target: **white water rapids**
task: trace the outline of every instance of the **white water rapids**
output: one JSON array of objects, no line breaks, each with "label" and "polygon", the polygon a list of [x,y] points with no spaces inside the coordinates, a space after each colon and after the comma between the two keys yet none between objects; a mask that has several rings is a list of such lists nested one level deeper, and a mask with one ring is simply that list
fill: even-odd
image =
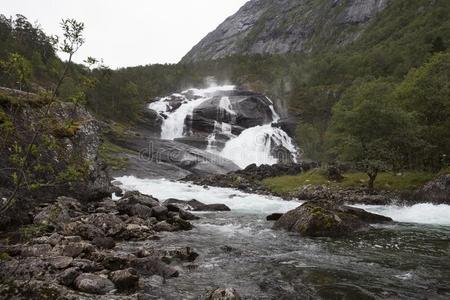
[{"label": "white water rapids", "polygon": [[[291,201],[286,201],[278,197],[244,193],[240,191],[228,188],[210,187],[208,189],[189,183],[177,182],[164,179],[141,179],[131,176],[117,178],[122,184],[121,188],[125,190],[137,190],[145,194],[151,195],[161,200],[165,200],[171,198],[175,198],[181,200],[187,200],[196,199],[207,204],[220,203],[226,204],[234,211],[249,214],[257,214],[268,215],[272,213],[284,213],[301,205],[301,202]],[[422,203],[407,207],[392,205],[387,206],[379,205],[354,205],[370,212],[387,216],[398,222],[441,225],[450,226],[450,205],[435,205],[426,203]]]},{"label": "white water rapids", "polygon": [[283,213],[299,206],[302,202],[286,201],[276,197],[248,194],[233,189],[212,187],[206,188],[188,183],[171,181],[163,179],[140,179],[130,176],[117,178],[123,190],[138,190],[142,193],[152,195],[162,201],[169,198],[184,200],[196,199],[204,203],[224,203],[232,209],[228,212],[199,212],[200,220],[193,221],[193,230],[181,233],[159,233],[161,241],[141,241],[133,245],[123,245],[134,252],[141,248],[184,246],[191,247],[200,255],[190,269],[180,266],[181,276],[162,284],[160,279],[145,278],[155,299],[200,299],[206,290],[219,286],[236,288],[243,299],[386,299],[447,299],[450,294],[450,263],[448,259],[450,246],[450,205],[419,204],[410,207],[388,206],[362,206],[369,211],[389,216],[399,223],[378,225],[372,230],[341,239],[301,238],[297,235],[272,229],[273,223],[265,220],[267,215],[277,212]]},{"label": "white water rapids", "polygon": [[[281,129],[272,126],[272,123],[276,123],[280,118],[271,104],[270,107],[272,114],[272,122],[262,125],[249,128],[245,130],[237,137],[231,133],[231,124],[223,122],[215,122],[214,132],[208,136],[208,144],[207,151],[219,155],[232,161],[237,165],[242,168],[254,163],[257,165],[267,164],[272,165],[276,163],[280,160],[271,153],[274,146],[281,146],[288,150],[291,154],[293,160],[296,160],[297,149],[294,142],[288,134]],[[230,91],[236,88],[231,85],[217,86],[204,89],[192,89],[167,97],[162,98],[158,101],[149,104],[149,108],[154,110],[166,117],[162,123],[161,138],[171,140],[189,135],[186,129],[185,120],[192,117],[195,109],[204,102],[211,99],[215,93],[222,91]],[[219,109],[221,113],[230,115],[232,120],[236,113],[232,108],[229,97],[223,96],[219,103]],[[216,146],[216,134],[222,134],[227,136],[231,139],[225,144],[225,148],[219,151]],[[175,97],[182,100],[181,106],[173,110],[170,104],[171,97]]]}]

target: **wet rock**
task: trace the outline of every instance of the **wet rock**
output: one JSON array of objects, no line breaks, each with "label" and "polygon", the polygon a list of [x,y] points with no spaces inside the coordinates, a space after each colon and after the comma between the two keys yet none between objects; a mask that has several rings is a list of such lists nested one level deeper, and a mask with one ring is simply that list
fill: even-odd
[{"label": "wet rock", "polygon": [[136,191],[131,192],[129,191],[125,193],[125,194],[122,198],[117,201],[117,207],[120,212],[120,213],[134,215],[130,213],[133,206],[137,204],[139,204],[151,208],[155,206],[159,206],[160,205],[158,200],[157,199],[147,195],[144,195]]},{"label": "wet rock", "polygon": [[68,287],[72,287],[74,283],[76,278],[81,275],[81,272],[76,267],[72,267],[65,270],[61,273],[58,276],[58,282],[63,285]]},{"label": "wet rock", "polygon": [[109,277],[110,279],[115,285],[119,290],[123,290],[130,291],[135,290],[138,288],[139,284],[139,276],[136,270],[132,268],[127,269],[115,271],[110,273]]},{"label": "wet rock", "polygon": [[80,271],[89,273],[90,272],[94,272],[101,271],[103,268],[104,267],[100,264],[96,262],[90,261],[92,260],[84,259],[77,258],[73,260],[71,264],[71,267],[75,267],[80,270]]},{"label": "wet rock", "polygon": [[208,292],[205,298],[207,300],[241,300],[240,296],[234,288],[218,288]]},{"label": "wet rock", "polygon": [[143,258],[139,258],[135,259],[132,263],[132,267],[136,269],[139,273],[143,275],[148,276],[158,275],[164,278],[176,277],[180,276],[178,270],[174,268],[169,266],[158,258],[154,257],[147,257]]},{"label": "wet rock", "polygon": [[117,216],[112,214],[99,213],[97,214],[92,214],[87,217],[85,223],[94,225],[95,227],[99,228],[108,236],[114,236],[120,233],[125,227],[125,223]]},{"label": "wet rock", "polygon": [[145,219],[149,218],[153,216],[152,213],[153,212],[152,208],[149,207],[141,204],[136,204],[132,206],[130,210],[130,214],[133,216],[136,216],[140,218]]},{"label": "wet rock", "polygon": [[230,211],[230,208],[223,204],[205,204],[199,201],[194,199],[189,201],[184,201],[176,199],[169,199],[164,202],[164,205],[169,205],[169,204],[178,206],[179,208],[190,211]]},{"label": "wet rock", "polygon": [[178,205],[169,203],[166,204],[166,201],[164,205],[168,208],[169,213],[170,212],[178,212],[180,211],[180,207]]},{"label": "wet rock", "polygon": [[167,219],[168,209],[166,206],[156,206],[152,208],[152,216],[158,219],[159,220],[163,220]]},{"label": "wet rock", "polygon": [[176,231],[176,227],[172,225],[165,221],[164,221],[157,223],[154,227],[155,230],[159,232],[169,232]]},{"label": "wet rock", "polygon": [[95,239],[94,237],[93,244],[96,246],[101,249],[113,249],[115,246],[116,245],[114,239],[110,237],[96,237]]},{"label": "wet rock", "polygon": [[274,213],[266,217],[266,220],[269,221],[276,221],[280,219],[283,215],[282,213]]},{"label": "wet rock", "polygon": [[76,288],[80,291],[93,294],[97,294],[102,295],[110,292],[115,289],[113,282],[106,278],[93,274],[86,273],[78,276],[75,280],[74,284]]},{"label": "wet rock", "polygon": [[201,218],[189,212],[182,209],[179,209],[179,215],[181,219],[190,221],[191,220],[197,220]]},{"label": "wet rock", "polygon": [[59,256],[55,257],[52,257],[46,260],[55,268],[58,269],[64,269],[70,266],[73,261],[73,259],[72,257],[64,256]]},{"label": "wet rock", "polygon": [[361,209],[354,208],[337,204],[327,201],[316,201],[305,203],[299,207],[284,214],[274,225],[274,229],[283,229],[299,233],[303,236],[320,237],[335,237],[348,235],[359,230],[369,228],[371,223],[380,223],[393,221],[390,218],[367,212]]},{"label": "wet rock", "polygon": [[188,231],[192,229],[193,227],[193,225],[189,222],[178,217],[174,217],[176,218],[168,219],[167,222],[168,223],[174,227],[174,230],[172,231]]},{"label": "wet rock", "polygon": [[154,232],[150,227],[146,225],[132,224],[127,224],[125,230],[121,233],[119,237],[124,240],[144,240],[148,238],[150,236],[154,234]]},{"label": "wet rock", "polygon": [[95,257],[92,257],[92,259],[99,263],[105,268],[109,270],[114,271],[125,269],[129,267],[131,262],[137,258],[134,255],[126,253],[120,252],[115,252],[109,253],[104,252],[100,253],[95,253]]}]

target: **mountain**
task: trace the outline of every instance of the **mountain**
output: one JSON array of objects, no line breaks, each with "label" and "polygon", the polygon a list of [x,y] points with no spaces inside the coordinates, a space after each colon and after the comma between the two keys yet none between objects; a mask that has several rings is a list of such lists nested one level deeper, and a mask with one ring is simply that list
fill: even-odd
[{"label": "mountain", "polygon": [[376,15],[387,7],[389,0],[250,0],[238,12],[224,21],[217,29],[210,33],[183,58],[182,62],[187,63],[222,58],[232,55],[259,54],[280,54],[298,52],[308,52],[320,50],[325,47],[328,49],[341,47],[357,39]]}]

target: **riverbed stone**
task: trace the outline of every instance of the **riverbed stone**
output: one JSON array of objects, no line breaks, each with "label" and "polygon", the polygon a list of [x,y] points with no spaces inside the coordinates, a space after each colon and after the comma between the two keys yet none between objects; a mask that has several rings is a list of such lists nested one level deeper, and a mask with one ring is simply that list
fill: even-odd
[{"label": "riverbed stone", "polygon": [[110,273],[109,277],[110,279],[115,285],[119,290],[124,290],[128,291],[135,290],[138,288],[139,284],[139,275],[138,273],[135,269],[131,268],[127,268],[129,269],[115,271]]},{"label": "riverbed stone", "polygon": [[207,300],[240,300],[241,298],[237,291],[233,288],[217,288],[208,292],[205,298]]},{"label": "riverbed stone", "polygon": [[77,289],[83,292],[102,295],[112,291],[115,287],[112,281],[108,279],[98,275],[86,273],[78,276],[75,280],[74,284]]}]

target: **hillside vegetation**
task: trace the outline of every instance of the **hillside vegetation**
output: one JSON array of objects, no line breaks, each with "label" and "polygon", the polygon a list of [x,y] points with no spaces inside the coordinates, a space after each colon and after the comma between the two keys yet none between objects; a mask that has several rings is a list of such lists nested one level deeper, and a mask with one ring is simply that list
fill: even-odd
[{"label": "hillside vegetation", "polygon": [[[231,83],[253,90],[265,93],[277,102],[278,109],[297,122],[296,139],[304,154],[303,158],[325,162],[346,162],[372,176],[383,170],[420,170],[436,172],[449,165],[450,139],[450,51],[450,2],[443,0],[394,0],[368,22],[357,39],[337,49],[324,47],[308,53],[277,55],[232,56],[216,60],[174,65],[152,65],[112,70],[103,65],[82,66],[73,64],[68,77],[61,86],[60,97],[68,101],[73,100],[75,95],[99,117],[131,125],[139,119],[143,105],[154,98],[193,86],[205,85],[205,77],[214,76],[219,83]],[[50,49],[51,39],[21,17],[14,19],[1,18],[0,55],[2,70],[0,84],[29,91],[36,90],[36,85],[47,86],[56,70],[61,69],[61,62]],[[5,72],[5,66],[18,61],[20,73]],[[28,36],[37,41],[37,46],[25,40]]]}]

